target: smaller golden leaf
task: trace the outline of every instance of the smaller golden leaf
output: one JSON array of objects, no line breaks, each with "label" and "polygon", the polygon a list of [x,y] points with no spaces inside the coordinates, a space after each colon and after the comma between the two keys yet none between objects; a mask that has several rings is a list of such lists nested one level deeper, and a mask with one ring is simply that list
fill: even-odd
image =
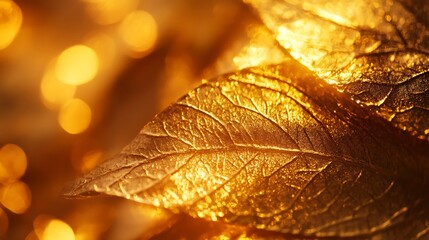
[{"label": "smaller golden leaf", "polygon": [[289,60],[283,64],[271,66],[247,69],[206,82],[156,116],[122,152],[75,183],[66,194],[71,197],[102,193],[124,197],[139,202],[169,209],[175,212],[183,212],[192,216],[304,237],[336,237],[379,236],[393,239],[398,236],[403,239],[424,235],[429,223],[428,195],[427,191],[429,167],[427,160],[428,142],[420,142],[405,134],[400,134],[388,123],[355,104],[320,80],[294,60]]},{"label": "smaller golden leaf", "polygon": [[420,138],[429,140],[429,23],[427,19],[429,12],[429,1],[414,1],[398,0],[390,1],[380,0],[322,1],[308,0],[304,1],[286,0],[245,0],[253,6],[265,23],[274,33],[279,43],[303,64],[315,72],[327,82],[334,85],[337,89],[350,94],[355,101],[374,110],[381,116],[390,121],[396,126]]}]

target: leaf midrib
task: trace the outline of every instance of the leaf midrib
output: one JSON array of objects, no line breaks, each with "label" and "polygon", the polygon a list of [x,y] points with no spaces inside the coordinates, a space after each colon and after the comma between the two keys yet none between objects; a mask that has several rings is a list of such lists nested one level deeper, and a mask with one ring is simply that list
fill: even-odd
[{"label": "leaf midrib", "polygon": [[[131,167],[129,171],[110,185],[117,183],[133,171],[135,168],[144,166],[160,159],[182,155],[209,154],[216,154],[228,152],[250,152],[274,154],[296,154],[301,155],[304,157],[314,157],[317,159],[324,160],[328,162],[332,162],[336,161],[366,169],[382,174],[386,178],[392,178],[394,174],[384,171],[383,169],[370,165],[366,162],[343,156],[333,155],[315,151],[291,149],[271,146],[252,145],[248,146],[242,145],[236,145],[232,146],[215,148],[195,148],[177,152],[169,153],[162,153],[157,156],[145,159],[146,161],[138,163]],[[138,192],[143,192],[148,190],[174,174],[176,172],[183,166],[186,166],[186,161],[183,165],[175,169],[158,180],[153,184],[144,189],[139,190]],[[141,155],[134,153],[122,153],[117,157],[136,157],[141,158]],[[93,179],[94,181],[98,179]]]}]

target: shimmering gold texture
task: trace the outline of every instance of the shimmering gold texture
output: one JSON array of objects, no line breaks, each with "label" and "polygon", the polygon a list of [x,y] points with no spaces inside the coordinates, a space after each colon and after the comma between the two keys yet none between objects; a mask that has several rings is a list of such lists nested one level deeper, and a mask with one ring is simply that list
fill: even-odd
[{"label": "shimmering gold texture", "polygon": [[245,0],[254,7],[265,23],[274,33],[279,43],[303,64],[315,72],[327,82],[334,85],[338,90],[343,91],[351,95],[356,102],[369,107],[398,127],[422,139],[429,140],[429,93],[428,89],[429,49],[429,24],[428,20],[429,12],[426,1],[356,0],[301,1],[289,0]]},{"label": "shimmering gold texture", "polygon": [[284,64],[267,67],[251,68],[206,82],[155,117],[119,155],[101,165],[72,186],[67,195],[71,197],[101,193],[118,196],[211,220],[220,220],[241,225],[303,236],[324,236],[340,237],[373,236],[387,239],[398,238],[407,239],[415,237],[427,230],[429,221],[428,191],[415,191],[427,186],[429,167],[427,160],[429,148],[419,148],[423,153],[413,149],[414,140],[408,135],[399,136],[396,130],[387,122],[376,117],[327,85],[294,60],[288,60]]}]

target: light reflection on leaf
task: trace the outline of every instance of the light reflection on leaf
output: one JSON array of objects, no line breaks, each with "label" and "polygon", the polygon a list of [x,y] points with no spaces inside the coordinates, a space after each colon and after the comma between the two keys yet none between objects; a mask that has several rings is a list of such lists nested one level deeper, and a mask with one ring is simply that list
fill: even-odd
[{"label": "light reflection on leaf", "polygon": [[242,69],[266,64],[275,64],[280,63],[290,57],[287,53],[287,56],[281,49],[269,30],[265,26],[257,25],[252,25],[247,28],[247,33],[249,40],[240,50],[233,58],[234,63],[238,69]]},{"label": "light reflection on leaf", "polygon": [[358,106],[321,81],[298,63],[290,60],[281,65],[248,69],[206,82],[155,117],[121,153],[75,183],[66,194],[70,197],[82,196],[102,193],[124,197],[143,203],[166,208],[175,212],[183,212],[192,216],[300,236],[335,237],[373,236],[394,239],[418,238],[419,234],[426,237],[429,224],[426,187],[428,183],[427,143],[400,134],[387,123]]},{"label": "light reflection on leaf", "polygon": [[246,68],[251,67],[266,65],[278,64],[291,58],[290,54],[285,51],[279,44],[269,29],[258,19],[250,19],[246,21],[246,28],[240,30],[234,38],[234,39],[217,58],[216,62],[212,66],[205,70],[204,78],[209,79],[226,73],[233,72]]},{"label": "light reflection on leaf", "polygon": [[382,0],[318,1],[273,0],[269,1],[257,0],[245,0],[253,6],[265,23],[274,33],[279,43],[303,64],[313,70],[327,82],[336,86],[338,90],[343,91],[351,95],[357,102],[374,110],[398,127],[411,133],[423,139],[429,139],[429,31],[429,24],[427,18],[429,11],[429,1],[386,1]]}]

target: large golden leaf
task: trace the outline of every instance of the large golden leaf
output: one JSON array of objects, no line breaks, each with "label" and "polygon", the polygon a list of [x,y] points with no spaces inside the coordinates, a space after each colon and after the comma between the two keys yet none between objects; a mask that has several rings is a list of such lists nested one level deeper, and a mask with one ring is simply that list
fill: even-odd
[{"label": "large golden leaf", "polygon": [[337,237],[378,236],[401,239],[427,237],[429,226],[428,191],[428,144],[398,131],[387,122],[362,108],[337,92],[295,61],[291,59],[280,65],[248,69],[207,81],[158,115],[144,127],[138,136],[118,155],[103,164],[74,184],[66,195],[72,197],[103,193],[122,197],[210,220],[221,220],[229,223],[301,236],[333,236]]},{"label": "large golden leaf", "polygon": [[274,33],[279,43],[303,64],[313,70],[326,81],[349,94],[359,103],[369,107],[391,122],[396,126],[413,134],[423,139],[429,140],[429,1],[393,0],[311,0],[307,1],[293,0],[244,0],[254,6],[264,22]]}]

